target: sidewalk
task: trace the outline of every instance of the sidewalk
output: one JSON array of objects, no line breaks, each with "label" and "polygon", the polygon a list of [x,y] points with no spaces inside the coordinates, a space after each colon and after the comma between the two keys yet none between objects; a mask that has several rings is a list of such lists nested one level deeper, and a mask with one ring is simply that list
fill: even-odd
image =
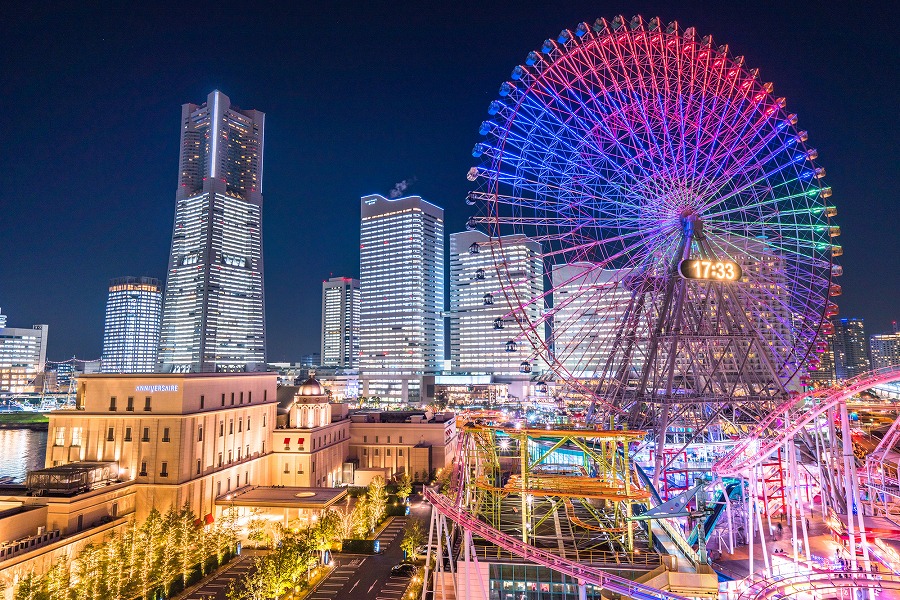
[{"label": "sidewalk", "polygon": [[241,555],[234,558],[228,563],[205,577],[173,598],[171,600],[225,600],[228,588],[232,581],[238,580],[254,570],[254,557],[265,555],[268,550],[247,549],[242,551]]}]

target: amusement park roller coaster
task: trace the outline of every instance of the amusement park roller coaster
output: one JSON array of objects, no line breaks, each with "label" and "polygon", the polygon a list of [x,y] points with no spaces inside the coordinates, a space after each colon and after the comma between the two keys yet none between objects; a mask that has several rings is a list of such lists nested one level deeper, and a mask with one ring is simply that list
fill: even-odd
[{"label": "amusement park roller coaster", "polygon": [[[766,574],[771,574],[762,518],[771,521],[764,461],[775,452],[782,486],[801,486],[796,439],[804,439],[821,473],[822,506],[846,513],[852,566],[856,570],[854,520],[858,520],[866,569],[869,561],[862,512],[854,516],[860,497],[845,400],[873,383],[900,379],[900,368],[856,378],[839,388],[810,391],[808,371],[816,371],[837,309],[831,298],[840,295],[836,215],[817,153],[780,96],[725,45],[671,22],[618,17],[565,30],[530,54],[501,87],[472,154],[481,161],[467,175],[476,185],[466,202],[477,209],[467,227],[487,234],[499,284],[489,295],[509,311],[493,323],[497,330],[510,323],[506,351],[532,350],[523,374],[544,363],[565,398],[586,408],[584,422],[545,428],[472,417],[463,422],[451,495],[427,493],[435,508],[432,524],[452,569],[454,558],[480,573],[478,561],[522,560],[573,578],[583,599],[590,586],[634,598],[715,597],[718,589],[704,550],[705,527],[727,511],[732,552],[735,538],[731,502],[740,499],[750,544],[750,572],[754,572],[754,534],[762,545]],[[655,494],[670,457],[711,442],[724,449],[713,464],[682,474],[706,472],[685,496],[664,502]],[[540,244],[540,281],[524,282],[503,241],[524,239]],[[792,496],[780,509],[790,517],[794,565],[811,558],[803,503]],[[646,437],[653,444],[648,477],[631,456]],[[763,598],[782,588],[758,578],[751,583]],[[720,495],[714,511],[705,511],[703,487]],[[824,433],[819,416],[828,416]]]}]

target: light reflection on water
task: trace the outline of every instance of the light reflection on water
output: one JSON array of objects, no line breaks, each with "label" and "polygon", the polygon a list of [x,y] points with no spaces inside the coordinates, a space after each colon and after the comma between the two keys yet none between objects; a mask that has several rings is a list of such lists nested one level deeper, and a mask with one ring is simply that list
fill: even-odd
[{"label": "light reflection on water", "polygon": [[0,429],[0,481],[11,479],[13,483],[23,483],[28,471],[43,468],[45,460],[48,432],[23,429]]}]

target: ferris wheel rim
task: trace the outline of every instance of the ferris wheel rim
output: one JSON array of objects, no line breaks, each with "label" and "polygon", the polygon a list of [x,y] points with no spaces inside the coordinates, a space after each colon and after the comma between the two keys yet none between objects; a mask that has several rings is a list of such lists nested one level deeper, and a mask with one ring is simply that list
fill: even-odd
[{"label": "ferris wheel rim", "polygon": [[[503,130],[503,135],[498,135],[499,144],[492,150],[496,156],[490,163],[491,169],[486,171],[483,164],[481,168],[473,168],[472,171],[481,171],[476,177],[487,179],[488,189],[480,193],[490,198],[487,202],[489,209],[487,216],[480,224],[488,224],[488,235],[502,244],[502,236],[499,206],[503,203],[500,198],[507,198],[511,207],[516,199],[523,200],[514,194],[504,195],[501,189],[502,180],[500,166],[507,148],[507,143],[511,140],[510,127],[519,114],[527,95],[536,85],[536,77],[524,92],[518,93],[518,97],[513,106],[507,106],[509,114],[504,117],[504,126],[498,127]],[[802,140],[803,132],[796,128],[796,117],[784,110],[783,99],[776,99],[771,90],[759,82],[754,71],[749,71],[744,67],[742,58],[735,59],[725,46],[725,50],[721,53],[723,68],[730,61],[736,63],[741,75],[750,76],[749,81],[755,90],[763,90],[767,99],[775,99],[773,106],[778,105],[777,112],[780,121],[787,123],[784,129],[790,129],[796,139],[798,149],[802,149],[804,155],[809,156],[809,152],[805,144],[805,136]],[[803,352],[793,352],[791,357],[796,366],[787,378],[793,377],[812,351],[816,335],[821,331],[828,304],[827,294],[819,303],[819,310],[814,314],[807,314],[802,317],[806,320],[813,319],[815,322],[814,327],[805,326],[806,331],[812,329],[814,337],[806,342],[802,340]],[[829,254],[825,253],[818,257],[811,256],[810,271],[814,267],[820,271],[820,279],[826,289],[832,284],[831,267],[833,263]],[[564,43],[562,39],[568,30],[564,30],[560,37],[560,43],[554,47],[551,40],[545,43],[545,47],[552,46],[548,55],[557,52],[563,57],[569,51],[574,52],[581,48],[586,48],[588,44],[578,46],[574,35],[568,32],[568,38]],[[720,207],[731,198],[741,193],[741,189],[735,187],[726,190],[724,194],[717,196],[713,195],[703,208]],[[727,217],[737,213],[746,212],[746,207],[731,207],[726,210],[720,209],[711,215],[717,218],[722,222],[710,221],[711,225],[717,226],[724,230],[723,222],[727,222]],[[544,341],[535,346],[534,340],[528,336],[527,327],[523,327],[522,335],[526,336],[537,354],[550,355],[550,350]],[[511,306],[511,312],[515,313],[515,306],[522,304],[522,299],[518,298],[516,290],[512,287],[511,298],[504,286],[503,292]],[[815,189],[818,196],[823,188],[811,185],[797,196],[808,194],[810,190]],[[520,78],[527,76],[528,72],[525,66],[516,68]],[[749,188],[769,174],[763,172],[763,177],[753,181],[745,182],[745,188]],[[639,237],[642,232],[620,233],[622,239],[629,236]],[[717,189],[722,189],[731,183],[732,179],[726,178]],[[657,34],[676,36],[679,40],[677,23],[674,33],[666,32]],[[629,36],[634,30],[628,31],[625,26],[625,31],[618,31],[617,35]],[[817,174],[818,168],[812,156],[808,161]],[[498,263],[496,267],[498,278],[503,276],[502,267]],[[777,197],[766,202],[761,200],[760,205],[770,204],[781,199]],[[813,300],[811,291],[807,294],[806,303],[810,304]],[[647,33],[642,23],[638,27],[639,33]],[[515,90],[515,85],[509,81],[506,85]],[[598,19],[598,23],[602,22],[609,28],[609,22]],[[551,64],[556,64],[559,60],[551,58]],[[610,30],[607,34],[607,40],[614,33]],[[789,168],[789,165],[783,165],[779,170]],[[751,154],[749,159],[754,160],[756,155]],[[704,47],[711,47],[711,37],[709,43]],[[521,324],[518,315],[515,320]],[[695,40],[691,40],[690,44],[696,44]],[[625,22],[623,18],[617,17],[620,21]],[[528,321],[528,317],[523,315],[524,320]],[[735,77],[733,82],[737,82],[739,78]],[[735,138],[734,144],[740,140]],[[599,43],[596,39],[593,44]],[[490,210],[496,211],[493,215]],[[785,360],[785,366],[789,366]]]}]

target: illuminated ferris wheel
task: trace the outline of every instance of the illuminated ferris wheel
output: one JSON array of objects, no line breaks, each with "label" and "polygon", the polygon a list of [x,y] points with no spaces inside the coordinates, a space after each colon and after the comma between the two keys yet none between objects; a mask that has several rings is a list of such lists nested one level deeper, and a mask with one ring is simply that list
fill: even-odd
[{"label": "illuminated ferris wheel", "polygon": [[[686,424],[699,432],[715,421],[740,430],[815,368],[836,307],[829,297],[841,293],[833,278],[841,272],[832,259],[842,251],[833,238],[839,235],[816,153],[774,89],[725,47],[678,25],[618,17],[564,31],[532,52],[501,87],[472,154],[481,161],[468,172],[477,185],[467,202],[478,208],[468,227],[487,232],[508,313],[495,324],[508,332],[507,351],[531,347],[534,359],[549,364],[556,377],[590,406],[589,419],[604,423],[612,416],[629,425],[665,431],[668,423]],[[543,267],[541,293],[523,294],[522,274],[505,255],[504,240],[523,236],[540,244]]]}]

